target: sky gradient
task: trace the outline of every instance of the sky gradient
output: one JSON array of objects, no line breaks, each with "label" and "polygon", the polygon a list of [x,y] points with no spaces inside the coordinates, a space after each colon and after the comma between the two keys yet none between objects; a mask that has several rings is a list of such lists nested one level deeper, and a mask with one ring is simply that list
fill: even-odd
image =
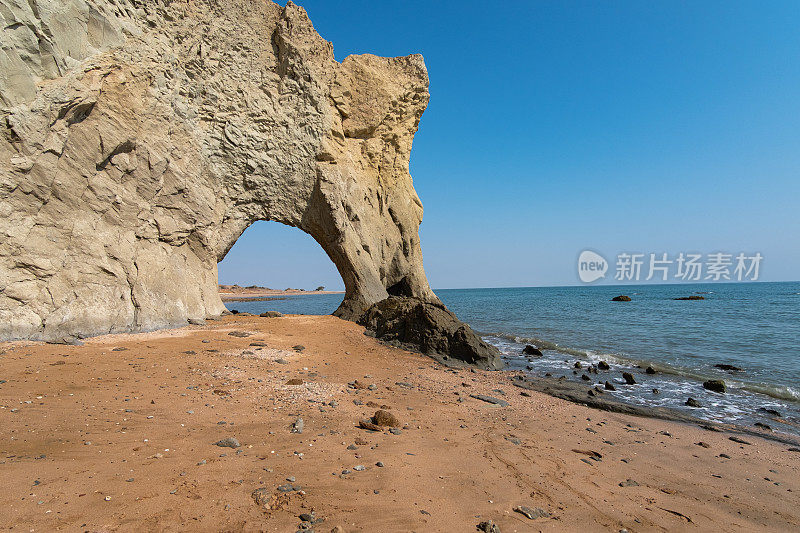
[{"label": "sky gradient", "polygon": [[[392,56],[422,52],[429,72],[431,99],[414,142],[410,170],[426,211],[420,232],[426,271],[433,288],[563,285],[579,284],[575,264],[582,249],[596,250],[612,261],[618,252],[668,253],[759,252],[764,256],[760,280],[800,280],[800,31],[800,2],[550,2],[509,2],[493,5],[480,2],[348,2],[302,1],[320,35],[333,43],[337,60],[355,52]],[[249,228],[220,265],[220,282],[274,286],[342,288],[341,278],[321,248],[300,230],[262,221]]]}]

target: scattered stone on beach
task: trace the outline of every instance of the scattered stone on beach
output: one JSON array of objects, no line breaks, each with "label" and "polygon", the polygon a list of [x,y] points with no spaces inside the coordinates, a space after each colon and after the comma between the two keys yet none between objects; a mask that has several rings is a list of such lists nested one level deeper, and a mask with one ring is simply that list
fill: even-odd
[{"label": "scattered stone on beach", "polygon": [[379,426],[368,419],[363,419],[359,421],[359,427],[366,430],[379,432],[383,431],[383,427]]},{"label": "scattered stone on beach", "polygon": [[304,426],[304,422],[302,418],[297,418],[293,423],[291,427],[291,433],[295,433],[300,434],[303,432]]},{"label": "scattered stone on beach", "polygon": [[582,380],[586,381],[590,381],[591,379],[590,377],[585,374],[582,374],[581,377]]},{"label": "scattered stone on beach", "polygon": [[579,454],[588,456],[596,461],[600,461],[603,456],[599,452],[592,450],[573,449],[572,451]]},{"label": "scattered stone on beach", "polygon": [[737,443],[747,445],[751,445],[753,444],[745,440],[735,436],[730,436],[729,439],[730,440]]},{"label": "scattered stone on beach", "polygon": [[241,331],[233,331],[228,333],[229,336],[237,337],[242,338],[248,337],[252,335],[252,333]]},{"label": "scattered stone on beach", "polygon": [[715,364],[714,367],[725,371],[740,372],[745,371],[741,368],[733,365],[727,364]]},{"label": "scattered stone on beach", "polygon": [[236,438],[231,437],[227,437],[223,439],[214,443],[217,446],[221,447],[238,448],[241,446],[239,442]]},{"label": "scattered stone on beach", "polygon": [[205,325],[206,322],[205,319],[199,318],[190,318],[187,320],[190,325],[196,325],[200,326]]},{"label": "scattered stone on beach", "polygon": [[482,522],[477,525],[477,530],[484,533],[501,533],[500,528],[492,520]]},{"label": "scattered stone on beach", "polygon": [[690,407],[697,408],[701,407],[701,406],[700,402],[695,399],[691,397],[690,397],[686,400],[685,405]]},{"label": "scattered stone on beach", "polygon": [[760,407],[758,410],[772,415],[776,417],[781,417],[781,413],[775,409]]},{"label": "scattered stone on beach", "polygon": [[619,302],[630,302],[631,300],[630,296],[624,295],[619,295],[612,298],[612,301]]},{"label": "scattered stone on beach", "polygon": [[125,347],[116,347],[111,350],[112,351],[116,352],[125,351],[129,349]]},{"label": "scattered stone on beach", "polygon": [[580,361],[576,361],[574,365],[574,368],[579,369],[583,368],[582,367],[582,365]]},{"label": "scattered stone on beach", "polygon": [[725,453],[720,453],[719,456],[720,458],[724,458],[729,459],[732,457]]},{"label": "scattered stone on beach", "polygon": [[286,385],[300,385],[304,384],[304,380],[299,378],[291,378],[293,379],[289,379],[286,383]]},{"label": "scattered stone on beach", "polygon": [[267,311],[262,313],[258,316],[265,318],[276,318],[281,317],[284,315],[282,313],[275,311]]},{"label": "scattered stone on beach", "polygon": [[549,512],[541,508],[536,507],[532,508],[522,505],[518,505],[513,508],[513,512],[514,511],[521,514],[527,518],[533,520],[540,518],[547,518],[551,516]]},{"label": "scattered stone on beach", "polygon": [[616,391],[616,387],[608,381],[606,381],[604,385],[605,390]]},{"label": "scattered stone on beach", "polygon": [[624,481],[619,483],[620,488],[621,487],[635,487],[639,486],[638,482],[635,481],[631,479],[628,479]]},{"label": "scattered stone on beach", "polygon": [[708,390],[715,392],[722,393],[726,393],[727,388],[725,382],[722,380],[708,380],[703,383],[703,387]]},{"label": "scattered stone on beach", "polygon": [[632,385],[637,383],[632,374],[628,372],[623,372],[622,375],[627,385]]},{"label": "scattered stone on beach", "polygon": [[510,404],[504,400],[485,395],[477,394],[471,394],[470,397],[476,399],[480,400],[485,402],[503,407],[506,407]]},{"label": "scattered stone on beach", "polygon": [[401,425],[399,421],[394,414],[388,411],[382,410],[377,410],[373,416],[372,421],[375,425],[379,426],[392,427],[398,427]]},{"label": "scattered stone on beach", "polygon": [[305,350],[305,346],[301,345],[296,345],[292,347],[293,350],[299,353],[304,351]]},{"label": "scattered stone on beach", "polygon": [[536,347],[532,345],[528,344],[523,349],[523,354],[528,355],[541,356],[543,355],[541,351]]},{"label": "scattered stone on beach", "polygon": [[605,361],[602,361],[602,360],[598,363],[597,367],[601,370],[608,370],[610,369],[610,365]]},{"label": "scattered stone on beach", "polygon": [[703,441],[700,441],[696,443],[695,444],[704,448],[710,448],[710,445],[707,443]]},{"label": "scattered stone on beach", "polygon": [[260,341],[254,341],[249,344],[250,347],[268,347],[268,345],[266,342]]},{"label": "scattered stone on beach", "polygon": [[651,366],[648,366],[645,371],[645,373],[649,375],[653,375],[656,374],[656,370]]},{"label": "scattered stone on beach", "polygon": [[753,425],[755,426],[768,431],[772,431],[772,430],[771,426],[768,425],[761,422],[757,422]]},{"label": "scattered stone on beach", "polygon": [[686,297],[681,297],[673,298],[673,300],[680,300],[684,301],[693,300],[702,300],[706,299],[702,296],[697,295],[694,295]]}]

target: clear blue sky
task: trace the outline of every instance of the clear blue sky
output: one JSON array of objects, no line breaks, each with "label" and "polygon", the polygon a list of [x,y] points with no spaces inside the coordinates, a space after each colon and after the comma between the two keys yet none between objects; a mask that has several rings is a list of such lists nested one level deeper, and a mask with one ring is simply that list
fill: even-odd
[{"label": "clear blue sky", "polygon": [[[350,2],[302,1],[320,35],[333,42],[337,60],[355,52],[392,56],[423,53],[429,71],[431,102],[421,121],[412,152],[411,173],[425,208],[421,237],[426,270],[433,288],[554,285],[577,284],[576,257],[585,247],[600,251],[611,260],[619,251],[662,252],[762,252],[762,280],[800,280],[800,2],[621,2],[543,2]],[[298,230],[263,221],[248,229],[220,266],[220,282],[258,283],[276,287],[343,286],[337,272],[316,242]]]}]

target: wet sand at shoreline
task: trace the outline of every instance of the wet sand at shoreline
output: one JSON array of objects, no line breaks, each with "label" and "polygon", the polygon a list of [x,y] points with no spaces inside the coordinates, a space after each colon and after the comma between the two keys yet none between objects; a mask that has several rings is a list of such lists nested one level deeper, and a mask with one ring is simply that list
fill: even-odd
[{"label": "wet sand at shoreline", "polygon": [[[474,531],[477,523],[492,519],[503,531],[680,531],[700,528],[733,531],[795,530],[800,524],[800,454],[789,445],[732,433],[706,431],[694,425],[600,411],[511,385],[512,373],[448,369],[423,356],[380,344],[357,325],[330,316],[228,317],[199,326],[132,335],[110,335],[86,340],[84,347],[6,342],[0,348],[0,527],[16,530],[112,530],[296,531],[302,522],[298,515],[314,513],[314,531]],[[356,427],[383,406],[399,420],[400,428],[375,432]],[[512,509],[521,505],[549,514],[532,520]],[[230,436],[240,443],[237,449],[213,444]],[[473,396],[489,396],[509,403],[505,406],[494,405]],[[301,417],[302,433],[291,431]]]}]

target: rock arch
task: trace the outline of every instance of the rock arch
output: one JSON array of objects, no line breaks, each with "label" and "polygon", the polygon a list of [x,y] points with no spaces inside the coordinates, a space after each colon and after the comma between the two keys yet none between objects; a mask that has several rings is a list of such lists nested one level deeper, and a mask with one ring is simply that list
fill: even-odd
[{"label": "rock arch", "polygon": [[[24,338],[50,340],[121,331],[136,331],[183,324],[188,319],[220,314],[224,309],[216,290],[217,264],[250,223],[269,219],[300,228],[320,243],[341,273],[347,293],[336,315],[355,321],[392,294],[444,309],[431,290],[424,273],[418,235],[423,210],[407,169],[413,138],[429,99],[427,72],[421,55],[385,59],[365,53],[336,62],[331,44],[319,37],[302,7],[241,0],[33,0],[26,2],[0,0],[5,27],[14,29],[3,33],[4,68],[0,74],[0,214],[0,339]],[[496,351],[478,355],[476,360],[496,359]],[[455,331],[457,321],[444,328]]]}]

